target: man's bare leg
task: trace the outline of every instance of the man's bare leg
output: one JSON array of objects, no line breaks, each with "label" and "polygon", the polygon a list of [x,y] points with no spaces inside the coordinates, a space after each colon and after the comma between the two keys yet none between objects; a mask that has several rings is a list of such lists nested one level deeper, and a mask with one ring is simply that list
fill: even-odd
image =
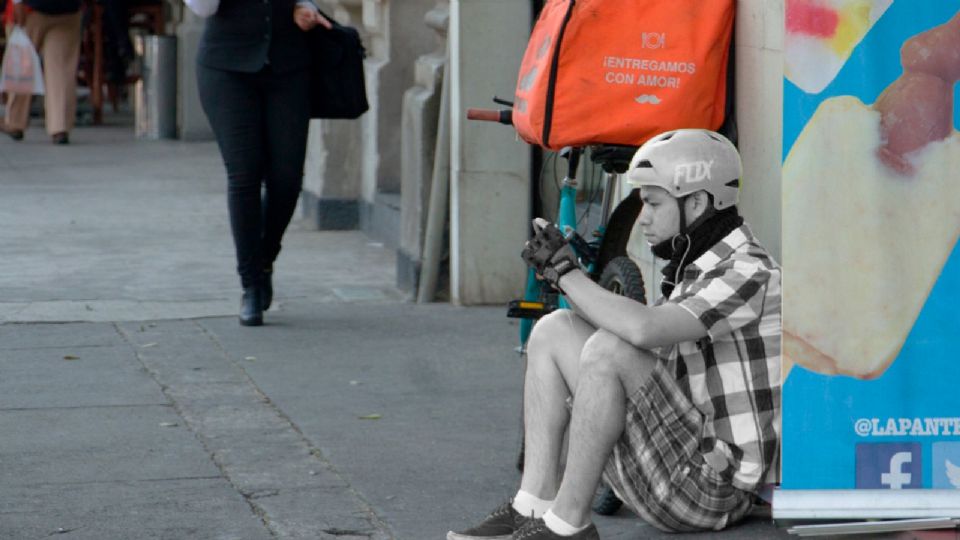
[{"label": "man's bare leg", "polygon": [[650,353],[637,349],[608,331],[599,330],[587,341],[582,351],[571,422],[568,453],[563,479],[551,511],[573,527],[585,527],[590,521],[590,506],[604,467],[624,428],[627,397],[641,388],[650,377],[656,361]]},{"label": "man's bare leg", "polygon": [[570,310],[559,310],[541,319],[534,328],[527,346],[527,366],[524,389],[524,421],[525,443],[524,469],[520,489],[541,499],[550,500],[554,499],[559,488],[559,464],[563,438],[570,416],[565,402],[576,386],[580,354],[588,338],[597,330]]}]

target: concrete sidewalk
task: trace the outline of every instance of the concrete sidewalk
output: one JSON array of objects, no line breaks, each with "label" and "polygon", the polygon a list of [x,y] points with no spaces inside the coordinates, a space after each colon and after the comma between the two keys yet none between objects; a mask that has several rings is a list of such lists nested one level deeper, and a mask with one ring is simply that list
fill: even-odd
[{"label": "concrete sidewalk", "polygon": [[[517,329],[500,307],[460,308],[445,304],[415,305],[394,288],[394,254],[357,232],[319,233],[293,224],[276,269],[277,305],[262,328],[242,328],[235,321],[239,295],[226,216],[223,172],[214,143],[136,142],[128,125],[76,129],[69,147],[53,147],[39,128],[32,128],[23,143],[0,139],[0,434],[0,538],[179,539],[363,538],[442,539],[448,529],[471,524],[515,491],[519,477],[514,467],[520,439],[521,361],[514,351]],[[675,538],[655,531],[625,510],[597,521],[604,539]],[[785,538],[787,534],[760,517],[709,537],[735,539]]]}]

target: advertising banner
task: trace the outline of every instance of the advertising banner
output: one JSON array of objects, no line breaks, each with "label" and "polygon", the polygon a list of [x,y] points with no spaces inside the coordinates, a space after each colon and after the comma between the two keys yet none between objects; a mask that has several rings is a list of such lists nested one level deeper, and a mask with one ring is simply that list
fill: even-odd
[{"label": "advertising banner", "polygon": [[[960,248],[960,144],[957,81],[960,76],[960,0],[785,0],[785,39],[783,203],[784,349],[782,484],[774,503],[795,504],[792,490],[847,490],[842,500],[854,510],[846,516],[826,512],[839,498],[803,497],[810,517],[901,517],[960,517]],[[931,490],[910,498],[905,490]],[[923,501],[923,509],[902,501]]]}]

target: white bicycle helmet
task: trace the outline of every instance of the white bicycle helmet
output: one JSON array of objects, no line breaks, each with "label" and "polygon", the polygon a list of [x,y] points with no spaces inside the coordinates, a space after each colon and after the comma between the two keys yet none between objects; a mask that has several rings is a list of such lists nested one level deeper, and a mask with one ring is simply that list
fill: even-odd
[{"label": "white bicycle helmet", "polygon": [[738,203],[739,182],[742,172],[740,156],[734,145],[724,136],[712,131],[703,129],[680,129],[659,134],[646,142],[639,148],[632,159],[627,172],[627,181],[632,187],[651,186],[661,187],[678,199],[700,190],[705,191],[713,196],[714,207],[718,210],[723,210]]}]

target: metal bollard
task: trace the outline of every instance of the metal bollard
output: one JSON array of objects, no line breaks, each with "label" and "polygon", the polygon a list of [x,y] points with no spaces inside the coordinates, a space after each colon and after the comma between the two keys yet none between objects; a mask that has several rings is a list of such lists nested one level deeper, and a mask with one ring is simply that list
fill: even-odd
[{"label": "metal bollard", "polygon": [[141,76],[135,87],[134,107],[135,111],[135,132],[137,137],[147,139],[176,138],[177,128],[177,65],[176,36],[137,35],[133,37],[135,51],[141,62]]}]

